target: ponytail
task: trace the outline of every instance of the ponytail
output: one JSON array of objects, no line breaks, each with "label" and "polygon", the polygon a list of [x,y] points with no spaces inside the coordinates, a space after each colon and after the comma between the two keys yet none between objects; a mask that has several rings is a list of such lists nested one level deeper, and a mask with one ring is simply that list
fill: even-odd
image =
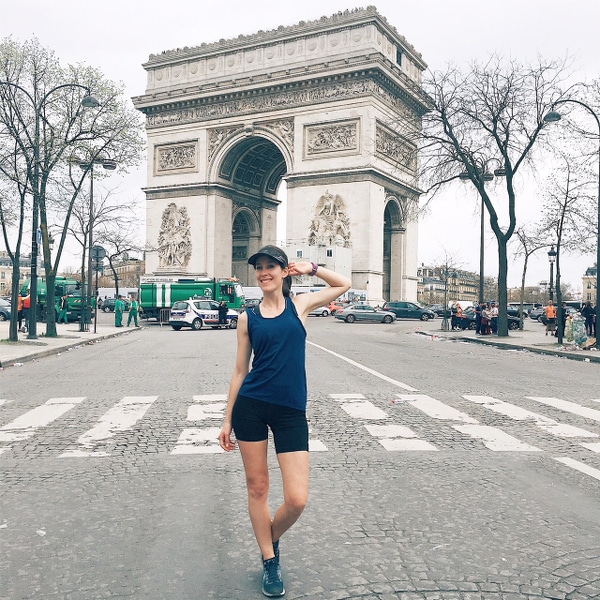
[{"label": "ponytail", "polygon": [[282,288],[283,296],[287,298],[288,297],[290,297],[291,288],[292,284],[292,276],[288,276],[284,278]]}]

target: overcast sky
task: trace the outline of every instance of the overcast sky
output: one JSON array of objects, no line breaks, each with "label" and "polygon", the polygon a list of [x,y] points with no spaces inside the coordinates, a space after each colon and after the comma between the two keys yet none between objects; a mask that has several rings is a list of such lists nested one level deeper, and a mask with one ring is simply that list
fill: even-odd
[{"label": "overcast sky", "polygon": [[[141,65],[154,53],[185,46],[193,46],[315,19],[340,11],[368,5],[344,0],[230,0],[221,3],[202,0],[104,0],[100,3],[75,0],[0,0],[0,38],[11,36],[20,42],[36,36],[44,46],[53,49],[64,64],[81,62],[100,68],[108,78],[125,83],[128,97],[139,95],[145,92],[146,73]],[[462,65],[495,52],[521,60],[533,60],[539,55],[548,58],[574,57],[579,80],[598,78],[600,2],[596,0],[427,0],[380,0],[371,4],[418,50],[431,70],[443,69],[448,62]],[[479,268],[479,230],[478,201],[474,188],[455,191],[437,199],[430,214],[421,221],[419,232],[419,261],[429,264],[443,261],[446,254],[452,257],[459,267],[477,272]],[[580,289],[583,270],[594,263],[594,255],[584,257],[564,257],[562,269],[563,279]],[[140,189],[145,183],[145,166],[125,177],[121,184],[124,193],[144,198]],[[529,265],[528,286],[547,278],[549,270],[547,256],[543,253]],[[535,219],[539,211],[540,197],[518,198],[520,220]],[[486,237],[486,275],[497,275],[496,243],[490,230]],[[521,263],[510,263],[509,268],[509,285],[520,285]]]}]

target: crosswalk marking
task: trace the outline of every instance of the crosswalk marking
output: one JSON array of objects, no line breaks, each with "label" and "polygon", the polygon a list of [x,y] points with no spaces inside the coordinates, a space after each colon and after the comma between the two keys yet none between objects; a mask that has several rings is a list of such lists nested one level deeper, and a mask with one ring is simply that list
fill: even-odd
[{"label": "crosswalk marking", "polygon": [[552,407],[600,422],[600,410],[590,408],[582,406],[573,402],[551,397],[540,397],[526,396],[526,398],[533,400]]},{"label": "crosswalk marking", "polygon": [[68,398],[51,398],[44,404],[28,411],[11,422],[0,428],[0,442],[6,442],[21,441],[29,438],[35,434],[38,429],[46,426],[63,415],[85,399],[85,397],[72,397]]},{"label": "crosswalk marking", "polygon": [[600,470],[596,469],[569,457],[556,457],[555,460],[564,464],[579,471],[596,479],[600,480]]},{"label": "crosswalk marking", "polygon": [[466,414],[443,403],[438,400],[426,395],[398,395],[398,399],[404,402],[408,402],[413,406],[433,418],[442,420],[459,421],[467,423],[475,424],[479,422]]},{"label": "crosswalk marking", "polygon": [[522,442],[497,428],[483,425],[465,424],[467,425],[454,425],[453,428],[472,437],[477,438],[482,440],[485,446],[491,450],[500,452],[509,451],[539,451],[539,449],[526,443]]},{"label": "crosswalk marking", "polygon": [[76,456],[74,457],[91,455],[98,456],[108,456],[107,452],[94,452],[94,448],[98,442],[106,441],[117,433],[130,429],[136,422],[142,418],[152,403],[156,400],[159,396],[144,396],[142,397],[125,397],[118,403],[101,416],[97,425],[80,436],[77,441],[81,448],[63,453],[60,457]]},{"label": "crosswalk marking", "polygon": [[388,451],[437,451],[437,448],[425,440],[417,439],[417,434],[407,427],[400,425],[365,425],[366,428],[373,437],[378,438],[379,443]]},{"label": "crosswalk marking", "polygon": [[[541,452],[540,448],[533,444],[526,443],[496,427],[485,425],[461,410],[425,394],[395,394],[386,410],[380,408],[382,399],[368,399],[361,393],[339,393],[327,395],[345,414],[363,427],[366,433],[384,449],[391,452],[435,452],[443,449],[436,444],[437,432],[432,434],[430,427],[425,435],[433,435],[433,443],[423,437],[424,419],[418,420],[419,432],[403,423],[408,418],[412,424],[418,412],[438,421],[457,432],[452,439],[454,443],[458,434],[470,437],[489,450],[495,452]],[[144,417],[158,396],[134,396],[123,398],[103,414],[92,428],[81,434],[72,447],[60,457],[96,457],[109,456],[117,440],[113,440],[117,434],[125,432],[124,443],[136,444],[127,439],[127,432]],[[190,425],[181,429],[177,440],[167,451],[174,455],[210,455],[224,452],[218,444],[218,437],[227,402],[227,394],[192,395],[193,401],[187,408],[186,422]],[[463,398],[480,407],[524,424],[522,431],[527,427],[536,428],[545,433],[571,440],[580,447],[580,452],[600,453],[600,432],[576,427],[491,396],[467,394]],[[83,402],[85,397],[52,398],[0,427],[0,452],[3,457],[9,452],[17,451],[17,444],[27,440]],[[576,403],[554,398],[530,396],[536,402],[600,423],[600,411]],[[572,458],[552,457],[559,462],[584,474],[600,479],[600,470]],[[309,448],[311,452],[328,452],[336,449],[336,438],[327,444],[314,437],[315,432],[309,427]],[[447,444],[447,433],[440,440]],[[6,399],[3,405],[13,402]]]},{"label": "crosswalk marking", "polygon": [[503,401],[487,396],[463,395],[464,398],[473,402],[479,404],[492,411],[518,421],[531,420],[539,428],[555,436],[571,438],[576,437],[590,438],[591,437],[596,438],[600,435],[568,424],[562,424],[550,418]]}]

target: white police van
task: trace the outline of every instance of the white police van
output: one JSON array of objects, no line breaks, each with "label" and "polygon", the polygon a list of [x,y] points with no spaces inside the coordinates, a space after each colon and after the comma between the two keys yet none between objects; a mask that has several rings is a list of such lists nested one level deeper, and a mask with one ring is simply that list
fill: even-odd
[{"label": "white police van", "polygon": [[185,327],[189,327],[195,330],[199,330],[205,326],[217,329],[224,327],[231,329],[236,329],[239,315],[236,311],[229,309],[226,318],[226,325],[220,325],[219,322],[218,302],[204,298],[205,299],[192,299],[175,302],[172,306],[170,312],[169,324],[174,330],[178,331]]}]

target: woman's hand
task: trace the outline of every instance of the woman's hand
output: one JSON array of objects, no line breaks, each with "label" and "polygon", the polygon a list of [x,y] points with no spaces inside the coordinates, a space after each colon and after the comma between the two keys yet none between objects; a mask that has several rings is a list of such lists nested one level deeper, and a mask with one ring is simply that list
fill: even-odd
[{"label": "woman's hand", "polygon": [[311,273],[313,269],[311,262],[301,261],[303,262],[289,262],[288,267],[289,275],[294,276],[307,275]]},{"label": "woman's hand", "polygon": [[225,423],[222,428],[219,435],[219,444],[223,450],[228,452],[234,450],[236,446],[235,442],[231,438],[232,428],[230,423]]}]

